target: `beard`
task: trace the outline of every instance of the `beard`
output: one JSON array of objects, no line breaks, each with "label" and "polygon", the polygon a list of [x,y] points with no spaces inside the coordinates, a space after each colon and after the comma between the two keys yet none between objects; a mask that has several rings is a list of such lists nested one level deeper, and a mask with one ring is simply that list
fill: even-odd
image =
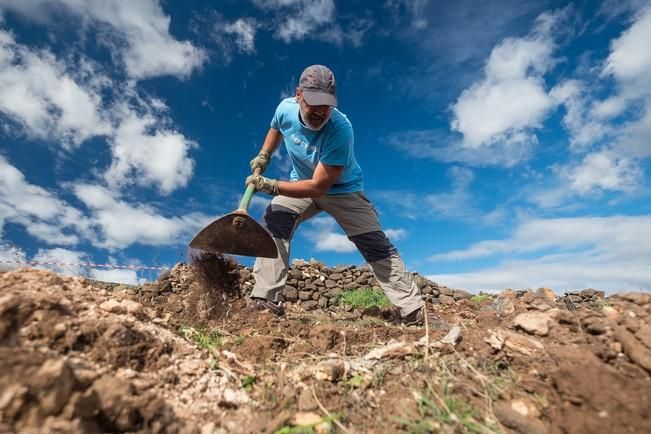
[{"label": "beard", "polygon": [[304,109],[302,104],[299,104],[300,112],[303,123],[307,128],[313,131],[318,131],[322,129],[329,120],[331,115],[330,111],[326,116],[318,115],[313,113],[309,114]]}]

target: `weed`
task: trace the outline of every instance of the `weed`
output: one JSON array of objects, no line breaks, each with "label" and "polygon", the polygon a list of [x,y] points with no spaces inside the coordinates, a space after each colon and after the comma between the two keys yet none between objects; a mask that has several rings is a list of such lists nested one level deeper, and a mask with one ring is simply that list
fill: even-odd
[{"label": "weed", "polygon": [[476,295],[470,298],[470,301],[477,303],[480,303],[486,300],[491,300],[491,296],[486,294],[478,294],[480,295]]},{"label": "weed", "polygon": [[373,376],[371,380],[371,386],[376,387],[382,385],[385,379],[388,369],[387,367],[380,367],[373,372]]},{"label": "weed", "polygon": [[187,340],[193,341],[200,349],[216,350],[222,346],[220,333],[216,330],[202,329],[197,329],[187,326],[181,326],[179,332]]},{"label": "weed", "polygon": [[354,308],[358,308],[365,309],[373,307],[382,307],[391,305],[391,303],[385,294],[372,288],[364,288],[366,289],[361,289],[349,291],[344,291],[339,294],[340,301]]},{"label": "weed", "polygon": [[245,336],[239,335],[233,339],[233,342],[235,346],[239,346],[243,344],[246,338]]},{"label": "weed", "polygon": [[248,392],[252,390],[253,385],[257,379],[255,375],[248,375],[244,377],[243,377],[241,381],[242,388]]},{"label": "weed", "polygon": [[364,383],[364,377],[360,375],[355,375],[345,381],[345,385],[346,384],[354,388],[358,388],[362,386]]},{"label": "weed", "polygon": [[479,421],[479,412],[474,406],[453,394],[451,386],[445,381],[437,391],[429,382],[424,393],[414,392],[417,401],[418,417],[410,419],[402,418],[398,419],[404,432],[412,434],[424,434],[445,431],[444,426],[456,433],[492,433],[494,428],[486,425]]}]

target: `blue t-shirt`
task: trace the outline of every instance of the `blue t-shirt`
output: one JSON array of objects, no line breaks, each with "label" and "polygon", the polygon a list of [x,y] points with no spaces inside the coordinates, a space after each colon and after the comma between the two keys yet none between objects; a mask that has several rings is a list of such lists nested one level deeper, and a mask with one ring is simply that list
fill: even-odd
[{"label": "blue t-shirt", "polygon": [[344,166],[344,170],[338,179],[325,194],[329,195],[363,191],[363,173],[355,158],[354,147],[354,136],[352,126],[347,117],[335,108],[332,109],[331,117],[324,127],[318,131],[312,131],[301,124],[299,117],[299,105],[293,96],[283,100],[278,106],[270,125],[282,134],[284,143],[292,163],[292,170],[290,174],[290,181],[312,179],[315,168],[319,162],[333,166]]}]

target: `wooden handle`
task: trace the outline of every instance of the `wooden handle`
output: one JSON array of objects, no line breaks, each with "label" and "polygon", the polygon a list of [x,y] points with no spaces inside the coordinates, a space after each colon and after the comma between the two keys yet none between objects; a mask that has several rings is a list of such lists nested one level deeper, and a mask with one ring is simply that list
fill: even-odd
[{"label": "wooden handle", "polygon": [[[247,213],[248,208],[253,195],[255,192],[255,187],[253,184],[249,184],[247,187],[245,192],[241,200],[239,207],[237,211]],[[260,169],[258,166],[254,172],[254,176],[260,175]]]}]

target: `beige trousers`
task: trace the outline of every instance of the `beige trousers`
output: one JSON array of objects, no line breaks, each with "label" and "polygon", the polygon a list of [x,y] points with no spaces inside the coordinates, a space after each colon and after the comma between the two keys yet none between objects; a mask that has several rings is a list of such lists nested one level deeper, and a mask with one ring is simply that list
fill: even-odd
[{"label": "beige trousers", "polygon": [[275,258],[257,258],[253,268],[255,284],[250,296],[264,298],[276,302],[281,300],[281,294],[286,282],[289,268],[290,242],[295,231],[300,223],[324,211],[332,216],[368,262],[379,285],[392,303],[399,308],[401,315],[405,316],[421,307],[423,303],[420,292],[396,249],[387,238],[380,225],[377,212],[363,192],[346,193],[315,198],[292,198],[284,196],[275,196],[268,207],[264,217],[267,229],[272,233],[280,254]]}]

